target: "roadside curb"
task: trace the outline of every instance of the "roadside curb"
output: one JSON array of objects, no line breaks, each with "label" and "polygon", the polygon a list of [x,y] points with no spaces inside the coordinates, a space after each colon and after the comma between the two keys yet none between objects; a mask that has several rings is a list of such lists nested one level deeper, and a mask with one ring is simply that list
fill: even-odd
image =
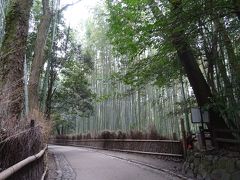
[{"label": "roadside curb", "polygon": [[114,158],[119,159],[132,163],[139,165],[140,165],[151,168],[152,169],[160,171],[174,176],[185,180],[193,180],[193,179],[186,177],[182,175],[176,173],[172,171],[162,168],[157,167],[150,164],[145,163],[138,161],[125,158],[109,154],[102,152],[96,151],[96,152],[109,156]]},{"label": "roadside curb", "polygon": [[63,174],[60,167],[59,161],[55,153],[54,155],[53,153],[56,164],[57,168],[56,166],[57,170],[56,173],[57,171],[57,175],[56,180],[61,180],[62,178],[62,174]]}]

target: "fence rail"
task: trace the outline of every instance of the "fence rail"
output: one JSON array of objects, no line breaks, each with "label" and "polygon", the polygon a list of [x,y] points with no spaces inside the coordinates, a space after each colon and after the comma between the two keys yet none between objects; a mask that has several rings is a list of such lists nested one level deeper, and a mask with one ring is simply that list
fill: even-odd
[{"label": "fence rail", "polygon": [[231,139],[229,138],[219,137],[218,138],[216,134],[219,133],[227,133],[233,135],[235,133],[240,134],[240,130],[234,129],[235,130],[230,129],[232,130],[226,129],[215,129],[214,128],[213,133],[216,138],[214,140],[218,143],[227,143],[236,144],[236,145],[240,144],[240,139],[238,138],[231,138]]},{"label": "fence rail", "polygon": [[0,179],[22,180],[37,179],[41,179],[43,175],[45,167],[45,161],[44,156],[46,149],[44,142],[44,138],[42,132],[42,128],[39,126],[33,127],[35,126],[30,126],[30,128],[5,139],[0,142]]},{"label": "fence rail", "polygon": [[43,157],[43,155],[44,155],[47,148],[47,145],[46,147],[37,154],[36,154],[25,159],[12,166],[1,172],[0,173],[0,179],[2,180],[6,179],[11,176],[18,171],[27,165]]},{"label": "fence rail", "polygon": [[182,157],[183,155],[183,148],[182,143],[181,141],[171,140],[146,140],[124,139],[86,139],[80,140],[60,139],[50,139],[50,144],[63,145],[77,146],[84,147],[98,149],[110,150],[117,151],[135,153],[144,154],[148,154],[165,156]]},{"label": "fence rail", "polygon": [[163,142],[168,143],[181,143],[181,141],[175,140],[151,140],[145,139],[147,140],[137,139],[83,139],[79,140],[69,139],[61,139],[55,138],[57,139],[51,139],[54,140],[66,140],[74,142],[158,142],[162,143],[160,142],[165,143]]}]

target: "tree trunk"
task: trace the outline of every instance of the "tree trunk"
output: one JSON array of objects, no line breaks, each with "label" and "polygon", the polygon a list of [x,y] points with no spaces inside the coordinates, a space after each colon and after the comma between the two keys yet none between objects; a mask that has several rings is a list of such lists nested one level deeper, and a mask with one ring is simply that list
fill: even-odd
[{"label": "tree trunk", "polygon": [[[237,101],[235,99],[233,89],[233,85],[231,83],[229,78],[228,77],[226,68],[224,62],[223,64],[224,58],[224,51],[222,46],[220,44],[219,46],[219,50],[221,54],[220,57],[217,58],[218,64],[217,62],[217,66],[219,70],[221,76],[224,83],[224,88],[223,86],[224,92],[223,90],[226,101],[225,99],[225,106],[236,107],[238,106]],[[233,119],[229,119],[229,122],[233,122],[231,123],[232,128],[237,128],[237,125],[239,125],[238,121],[239,117],[238,113],[233,113],[234,118]],[[228,117],[227,115],[226,113],[226,117]],[[235,120],[235,124],[233,121]]]},{"label": "tree trunk", "polygon": [[[43,15],[42,15],[38,29],[36,41],[34,52],[34,56],[32,64],[31,69],[29,84],[29,102],[30,112],[36,110],[38,111],[40,106],[39,105],[39,93],[38,93],[40,77],[44,64],[46,60],[44,59],[45,53],[45,49],[44,49],[47,39],[48,35],[47,37],[48,32],[51,22],[51,20],[54,14],[51,11],[49,5],[49,0],[42,0],[43,10]],[[80,1],[76,1],[76,2],[65,5],[62,9],[61,9],[56,12],[60,13],[69,7],[79,2]]]},{"label": "tree trunk", "polygon": [[[207,105],[211,103],[212,94],[210,88],[205,79],[200,69],[196,59],[194,56],[191,46],[189,44],[186,39],[184,30],[183,30],[181,18],[180,20],[175,17],[172,18],[175,18],[175,22],[173,22],[173,26],[172,31],[170,34],[170,38],[172,39],[172,43],[176,50],[181,64],[182,65],[187,76],[191,86],[194,92],[197,102],[200,107]],[[212,109],[209,109],[210,121],[209,125],[207,126],[211,129],[212,127],[217,128],[228,128],[223,118],[221,116],[220,118],[220,113],[216,112]],[[181,13],[181,1],[170,1],[171,5],[173,6],[172,11],[175,15]],[[157,4],[154,0],[151,0],[152,5],[151,7],[154,15],[158,20],[158,16],[162,14]]]},{"label": "tree trunk", "polygon": [[214,66],[216,62],[215,61],[217,54],[217,38],[215,34],[214,34],[212,38],[211,45],[207,43],[207,36],[204,35],[203,29],[207,28],[202,24],[204,23],[200,21],[199,25],[200,29],[200,35],[202,36],[203,44],[203,50],[204,50],[207,62],[207,75],[206,73],[207,81],[208,83],[212,92],[215,93],[217,92],[216,87],[214,81]]},{"label": "tree trunk", "polygon": [[[198,105],[201,107],[205,106],[211,103],[212,94],[210,88],[205,79],[199,67],[196,59],[194,56],[192,49],[186,40],[185,33],[182,27],[181,26],[181,20],[177,22],[173,23],[176,29],[172,32],[171,38],[172,36],[172,43],[176,49],[180,61],[186,73],[191,86],[194,92]],[[208,125],[209,129],[215,128],[218,129],[222,129],[229,128],[224,120],[220,115],[220,113],[215,111],[211,108],[209,110],[210,119],[210,123]],[[181,4],[177,3],[172,3],[174,13],[178,12],[181,13]]]},{"label": "tree trunk", "polygon": [[233,0],[232,3],[233,1],[233,6],[235,10],[235,12],[239,20],[240,20],[240,0]]},{"label": "tree trunk", "polygon": [[234,51],[234,48],[228,33],[223,23],[221,23],[219,19],[215,19],[214,23],[215,23],[216,28],[223,40],[224,46],[225,44],[226,51],[228,58],[227,57],[229,64],[231,73],[231,77],[233,84],[235,87],[237,96],[239,97],[240,95],[240,75],[240,64],[236,55]]},{"label": "tree trunk", "polygon": [[43,15],[42,15],[38,29],[35,47],[34,52],[34,56],[33,61],[31,66],[31,70],[29,82],[29,102],[30,112],[34,110],[39,110],[39,97],[38,95],[39,83],[41,72],[45,62],[45,47],[44,49],[47,39],[47,35],[51,21],[52,14],[50,11],[49,4],[49,0],[44,0],[42,1],[43,7]]},{"label": "tree trunk", "polygon": [[[47,120],[50,120],[51,113],[52,107],[52,98],[54,93],[53,86],[54,88],[54,83],[56,79],[57,74],[56,73],[54,69],[53,65],[49,65],[51,66],[50,71],[50,75],[48,85],[47,97],[46,102],[46,106],[45,110],[46,108],[45,115]],[[52,63],[50,62],[49,62],[50,64]]]},{"label": "tree trunk", "polygon": [[1,108],[0,118],[4,121],[8,121],[8,124],[13,127],[17,126],[23,107],[24,91],[23,81],[24,69],[24,61],[26,50],[28,32],[29,26],[29,22],[30,12],[32,4],[32,0],[12,0],[10,2],[8,11],[6,15],[6,20],[5,33],[2,44],[1,49],[1,57],[0,61],[1,65],[1,91],[0,102]]}]

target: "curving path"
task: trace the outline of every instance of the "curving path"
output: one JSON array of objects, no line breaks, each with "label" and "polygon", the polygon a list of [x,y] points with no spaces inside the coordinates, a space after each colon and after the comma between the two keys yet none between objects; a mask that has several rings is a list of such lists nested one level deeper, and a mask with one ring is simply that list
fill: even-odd
[{"label": "curving path", "polygon": [[84,148],[73,147],[69,146],[61,146],[49,145],[49,151],[54,154],[56,161],[58,171],[58,175],[55,179],[82,180],[178,180],[179,178],[170,175],[164,172],[131,162],[111,156],[102,153],[97,151]]}]

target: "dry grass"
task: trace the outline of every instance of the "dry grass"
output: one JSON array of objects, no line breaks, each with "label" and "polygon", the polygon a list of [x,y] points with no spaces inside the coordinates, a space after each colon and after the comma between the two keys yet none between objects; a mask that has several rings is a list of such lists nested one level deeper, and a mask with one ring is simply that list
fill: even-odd
[{"label": "dry grass", "polygon": [[16,135],[7,138],[1,142],[0,143],[0,155],[1,153],[0,160],[0,169],[5,169],[26,158],[37,153],[42,149],[44,145],[43,140],[42,128],[38,125],[37,127],[26,130],[20,133],[14,134]]},{"label": "dry grass", "polygon": [[39,126],[41,127],[44,138],[44,140],[46,143],[50,135],[52,128],[52,121],[50,121],[46,120],[46,119],[43,113],[39,111],[35,110],[33,110],[29,115],[27,119],[28,119],[28,124],[30,124],[31,120],[34,120],[35,122],[35,126]]},{"label": "dry grass", "polygon": [[[33,111],[26,117],[23,112],[24,108],[24,100],[23,81],[23,77],[17,81],[4,83],[6,84],[1,87],[0,94],[0,172],[5,169],[15,164],[32,155],[36,154],[43,149],[48,139],[51,129],[51,125],[44,117],[43,113],[37,111]],[[33,163],[28,167],[30,171],[26,171],[26,169],[21,170],[10,178],[14,180],[19,178],[19,174],[24,175],[25,178],[20,179],[40,179],[36,176],[42,175],[44,168],[44,158],[37,160],[37,163]],[[34,120],[35,127],[30,125],[32,120]]]},{"label": "dry grass", "polygon": [[10,136],[17,132],[21,132],[24,128],[24,118],[19,117],[19,113],[14,114],[13,112],[18,112],[20,108],[21,110],[21,105],[19,104],[23,104],[23,96],[22,79],[19,80],[13,83],[6,88],[6,84],[2,89],[0,92],[0,125],[1,131],[4,131],[6,136]]},{"label": "dry grass", "polygon": [[58,135],[57,134],[56,139],[70,139],[74,140],[89,139],[141,139],[139,140],[144,139],[158,140],[167,139],[167,138],[160,135],[157,131],[155,127],[150,127],[148,132],[143,132],[135,130],[131,130],[131,131],[126,133],[121,131],[118,131],[117,133],[113,131],[109,131],[107,130],[103,131],[98,134],[94,133],[94,134],[89,133],[85,134],[71,135]]}]

